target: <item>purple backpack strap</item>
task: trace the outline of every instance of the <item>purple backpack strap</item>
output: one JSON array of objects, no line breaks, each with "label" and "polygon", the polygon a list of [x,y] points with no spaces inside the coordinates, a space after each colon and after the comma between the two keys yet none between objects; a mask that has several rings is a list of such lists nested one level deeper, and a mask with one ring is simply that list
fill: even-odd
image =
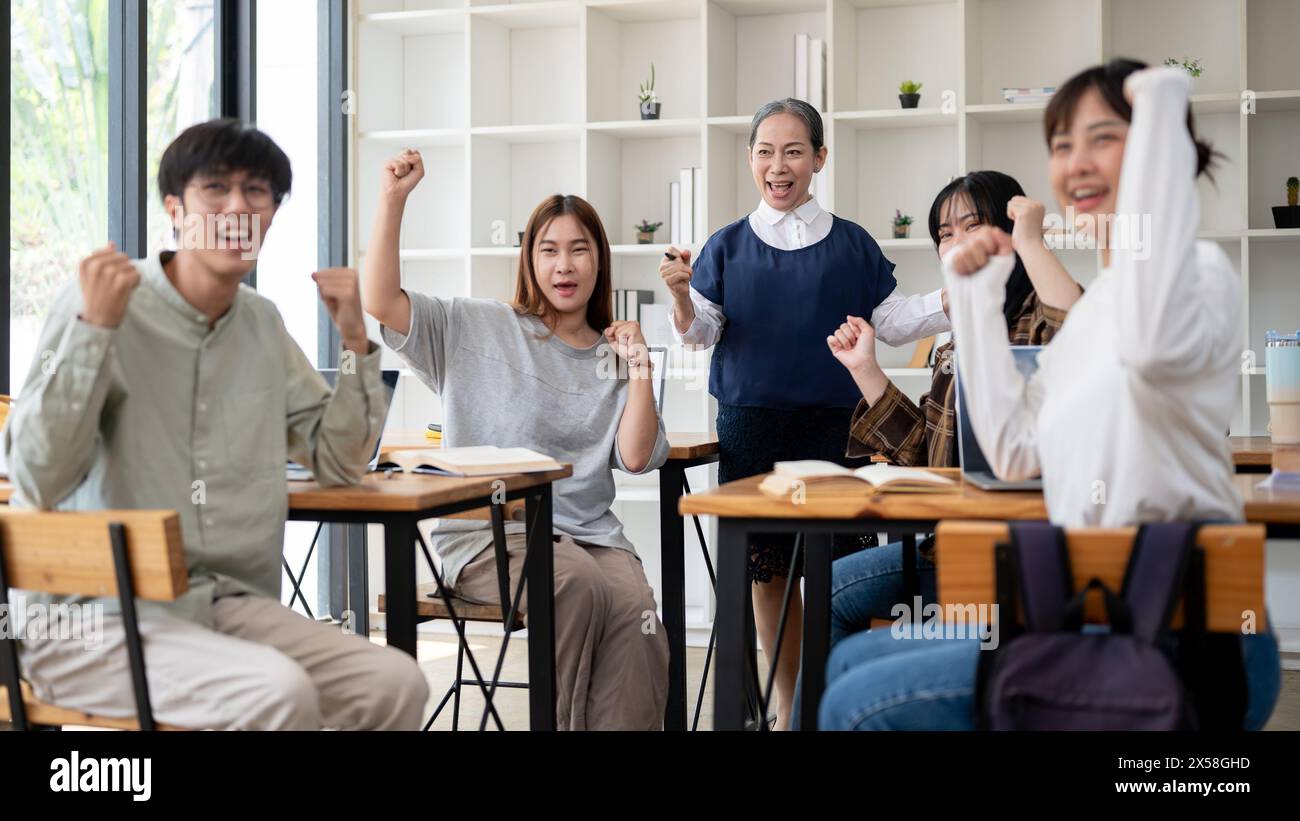
[{"label": "purple backpack strap", "polygon": [[1074,585],[1063,530],[1049,522],[1033,521],[1010,522],[1014,558],[1019,568],[1017,575],[1025,613],[1025,625],[1029,630],[1039,632],[1053,632],[1062,629],[1067,605],[1073,596]]},{"label": "purple backpack strap", "polygon": [[1184,576],[1197,536],[1200,524],[1187,522],[1146,523],[1140,527],[1131,551],[1121,594],[1131,613],[1133,636],[1151,644],[1169,628],[1173,613],[1182,592]]}]

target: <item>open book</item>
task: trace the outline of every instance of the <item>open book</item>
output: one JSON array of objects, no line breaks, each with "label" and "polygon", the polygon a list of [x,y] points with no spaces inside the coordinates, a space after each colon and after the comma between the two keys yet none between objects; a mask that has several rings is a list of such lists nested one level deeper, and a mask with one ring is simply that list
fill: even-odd
[{"label": "open book", "polygon": [[468,447],[415,450],[397,450],[386,453],[385,461],[398,465],[404,471],[429,470],[462,476],[472,476],[536,472],[561,469],[562,465],[552,458],[525,448],[501,448],[494,446],[474,446]]},{"label": "open book", "polygon": [[784,498],[789,497],[801,487],[810,495],[826,496],[889,492],[943,492],[959,490],[960,484],[952,479],[923,469],[881,464],[873,464],[853,470],[828,461],[812,460],[776,462],[773,472],[760,483],[759,488],[764,494]]}]

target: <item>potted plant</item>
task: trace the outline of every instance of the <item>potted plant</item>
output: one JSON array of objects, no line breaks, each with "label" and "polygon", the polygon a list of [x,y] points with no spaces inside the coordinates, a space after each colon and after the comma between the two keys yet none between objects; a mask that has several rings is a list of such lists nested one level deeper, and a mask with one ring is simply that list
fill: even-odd
[{"label": "potted plant", "polygon": [[1291,175],[1286,182],[1287,198],[1288,206],[1272,206],[1273,215],[1276,228],[1300,228],[1300,205],[1297,204],[1300,197],[1300,178]]},{"label": "potted plant", "polygon": [[1180,61],[1171,57],[1164,61],[1164,66],[1175,67],[1182,67],[1194,78],[1200,77],[1202,73],[1202,68],[1198,59],[1185,57]]},{"label": "potted plant", "polygon": [[913,221],[911,216],[901,214],[901,211],[896,209],[896,215],[893,220],[893,236],[897,239],[906,239]]},{"label": "potted plant", "polygon": [[653,244],[655,232],[663,225],[663,221],[651,223],[647,220],[643,220],[640,224],[635,225],[634,228],[637,232],[637,244]]},{"label": "potted plant", "polygon": [[641,84],[639,93],[640,107],[640,115],[642,120],[657,120],[660,116],[660,105],[655,90],[655,73],[654,64],[650,63],[651,73],[649,81]]},{"label": "potted plant", "polygon": [[901,83],[899,87],[899,97],[902,108],[906,109],[918,107],[920,96],[919,91],[923,85],[909,80]]}]

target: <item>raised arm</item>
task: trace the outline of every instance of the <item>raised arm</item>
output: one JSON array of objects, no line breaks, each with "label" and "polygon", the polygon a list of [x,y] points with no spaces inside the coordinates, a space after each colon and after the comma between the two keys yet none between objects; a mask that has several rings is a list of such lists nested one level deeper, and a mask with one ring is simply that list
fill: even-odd
[{"label": "raised arm", "polygon": [[71,287],[62,292],[51,309],[36,348],[38,352],[8,422],[4,435],[9,474],[25,503],[44,509],[53,508],[79,486],[94,462],[101,415],[109,394],[117,331],[141,276],[130,260],[111,243],[82,260],[79,267],[80,292]]},{"label": "raised arm", "polygon": [[1148,379],[1177,379],[1201,372],[1228,346],[1240,345],[1240,340],[1228,338],[1238,304],[1222,305],[1221,290],[1199,280],[1195,242],[1199,219],[1199,202],[1195,184],[1197,153],[1186,123],[1190,92],[1190,77],[1180,69],[1160,68],[1138,71],[1126,78],[1125,93],[1132,105],[1132,119],[1126,142],[1118,191],[1117,218],[1136,225],[1110,253],[1119,296],[1114,325],[1122,363]]},{"label": "raised arm", "polygon": [[406,150],[385,163],[380,173],[380,190],[376,217],[364,262],[362,294],[365,311],[385,326],[403,335],[409,333],[411,309],[409,299],[401,285],[400,244],[401,223],[407,198],[424,175],[422,159],[418,151]]},{"label": "raised arm", "polygon": [[[675,340],[680,343],[706,348],[715,344],[720,338],[725,321],[720,304],[700,291],[692,283],[695,273],[691,263],[691,250],[670,246],[664,257],[660,261],[660,273],[674,302],[670,314],[670,323]],[[711,277],[707,275],[699,287],[716,292],[720,301],[720,290]]]},{"label": "raised arm", "polygon": [[1062,311],[1068,311],[1082,294],[1082,289],[1043,240],[1043,226],[1046,208],[1043,204],[1024,196],[1015,196],[1009,201],[1007,209],[1008,217],[1013,220],[1012,244],[1015,251],[1020,257],[1040,303]]},{"label": "raised arm", "polygon": [[1011,237],[998,228],[983,226],[946,254],[943,261],[963,391],[976,437],[995,474],[1006,480],[1028,479],[1040,472],[1034,423],[1041,400],[1040,385],[1036,379],[1027,383],[1016,367],[1010,348],[1003,311],[1006,282],[1014,266]]}]

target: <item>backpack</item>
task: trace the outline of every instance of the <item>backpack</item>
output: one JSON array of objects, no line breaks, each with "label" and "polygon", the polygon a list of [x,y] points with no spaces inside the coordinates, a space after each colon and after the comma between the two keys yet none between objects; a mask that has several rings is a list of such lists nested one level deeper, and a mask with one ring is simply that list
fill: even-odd
[{"label": "backpack", "polygon": [[[977,727],[996,730],[1173,730],[1206,727],[1240,729],[1245,710],[1245,680],[1237,636],[1205,634],[1204,554],[1195,543],[1199,525],[1179,521],[1140,526],[1118,595],[1097,577],[1075,591],[1063,529],[1044,522],[1012,522],[1010,543],[996,546],[997,594],[1003,636],[996,650],[981,652],[976,687]],[[1084,632],[1084,600],[1093,589],[1102,593],[1110,632]],[[1169,628],[1180,595],[1185,596],[1183,630],[1174,643]],[[1017,602],[1022,607],[1024,630],[1014,627]]]}]

